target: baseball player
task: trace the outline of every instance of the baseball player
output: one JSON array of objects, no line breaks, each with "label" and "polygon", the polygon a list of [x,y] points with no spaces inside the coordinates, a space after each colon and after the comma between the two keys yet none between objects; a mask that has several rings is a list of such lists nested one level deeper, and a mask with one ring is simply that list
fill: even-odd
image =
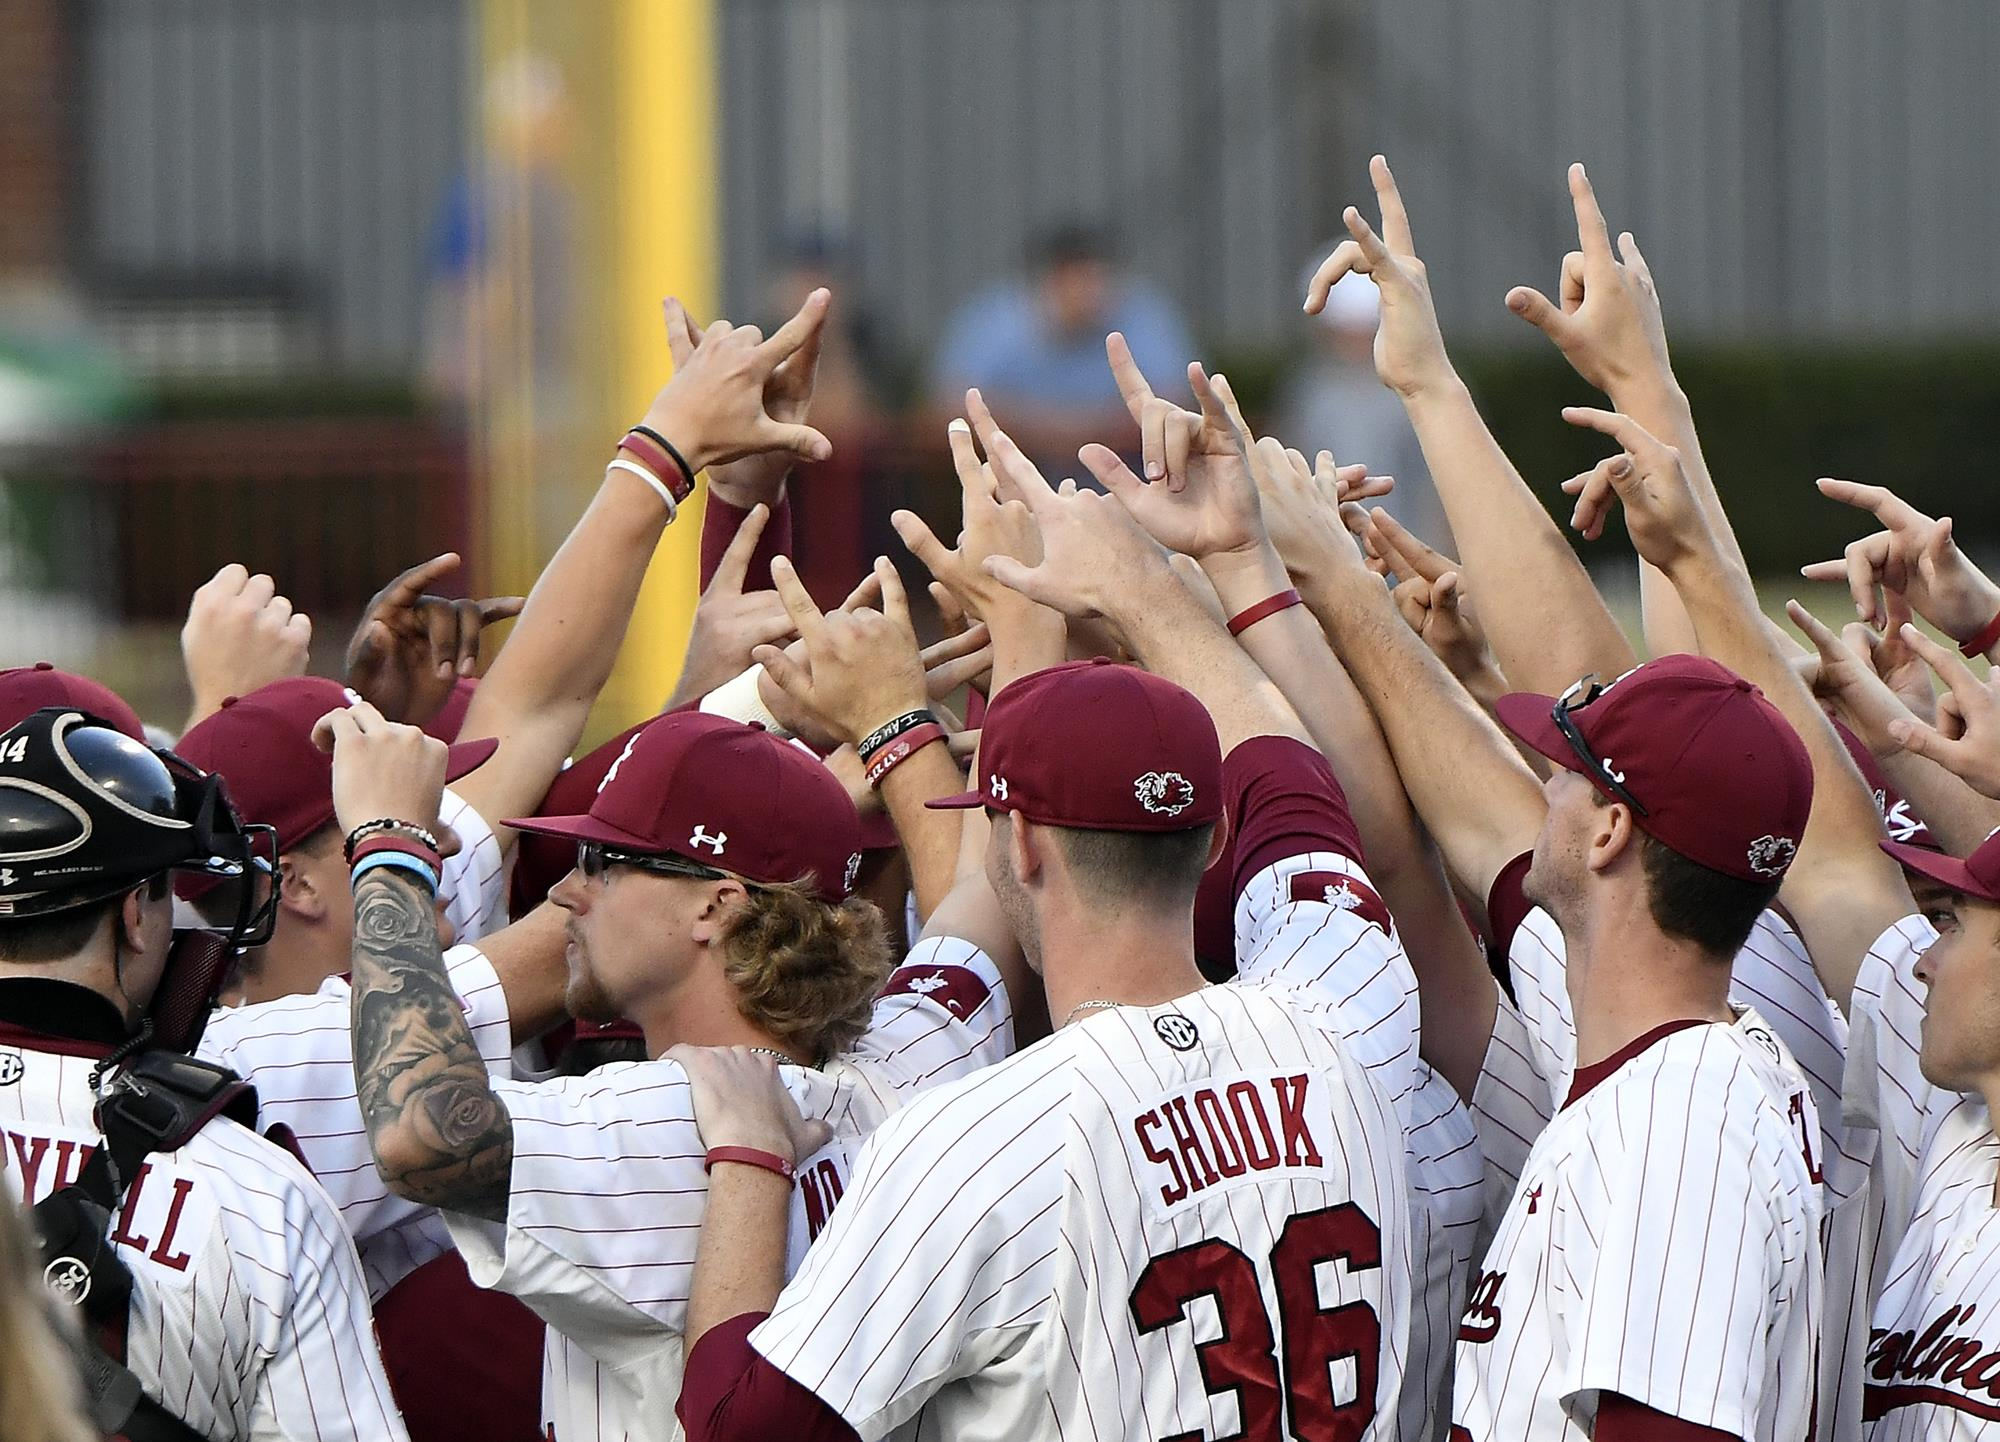
[{"label": "baseball player", "polygon": [[[923,941],[892,976],[879,912],[846,898],[859,829],[852,802],[830,771],[801,749],[723,717],[675,712],[633,734],[586,814],[514,822],[577,844],[579,867],[551,895],[569,915],[569,1008],[584,1019],[631,1016],[656,1056],[681,1038],[747,1041],[778,1057],[803,1109],[831,1124],[834,1141],[800,1171],[791,1224],[797,1254],[847,1191],[859,1138],[918,1089],[996,1060],[1012,1048],[1006,985],[994,959],[965,936],[1005,937],[992,903],[976,873],[939,910],[959,933]],[[543,1386],[546,1427],[564,1442],[669,1435],[679,1382],[687,1284],[704,1196],[703,1157],[681,1068],[668,1059],[606,1066],[586,1076],[530,1084],[489,1077],[448,988],[422,886],[370,873],[358,888],[354,985],[355,1075],[378,1166],[403,1197],[441,1207],[475,1281],[522,1298],[550,1325]],[[436,776],[380,759],[398,748],[435,759],[435,744],[356,708],[332,716],[337,771],[385,778],[342,816],[416,814]],[[433,1112],[460,1120],[439,1130],[425,1121]]]},{"label": "baseball player", "polygon": [[187,1068],[145,1046],[161,1007],[209,1004],[215,978],[174,949],[169,872],[239,873],[251,858],[213,783],[170,768],[160,755],[75,709],[49,708],[0,735],[0,1118],[7,1184],[38,1211],[48,1246],[61,1246],[45,1274],[76,1302],[102,1356],[93,1362],[95,1420],[106,1433],[172,1437],[400,1439],[404,1436],[374,1345],[367,1295],[353,1248],[328,1197],[290,1155],[219,1113],[243,1088],[225,1073]]},{"label": "baseball player", "polygon": [[1223,811],[1222,734],[1235,750],[1283,705],[1111,497],[1089,493],[1058,496],[1028,470],[1016,475],[1042,532],[1043,564],[989,559],[992,574],[1064,613],[1106,615],[1144,661],[1240,681],[1249,703],[1209,712],[1178,684],[1126,667],[1084,661],[1035,673],[1000,692],[985,715],[976,789],[951,800],[995,815],[986,867],[1047,988],[1055,1036],[903,1110],[870,1138],[848,1198],[780,1298],[784,1195],[756,1156],[724,1166],[736,1145],[782,1154],[796,1139],[768,1098],[734,1087],[703,1092],[702,1137],[717,1158],[689,1315],[692,1349],[680,1411],[691,1436],[878,1437],[915,1419],[918,1436],[1280,1436],[1393,1436],[1408,1324],[1410,1277],[1406,1148],[1392,1103],[1316,999],[1257,985],[1203,987],[1192,953],[1191,902]]}]

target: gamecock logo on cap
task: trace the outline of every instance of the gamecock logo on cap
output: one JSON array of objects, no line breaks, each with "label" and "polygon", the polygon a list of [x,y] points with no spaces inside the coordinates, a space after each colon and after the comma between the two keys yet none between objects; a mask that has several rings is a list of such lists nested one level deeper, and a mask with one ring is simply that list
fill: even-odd
[{"label": "gamecock logo on cap", "polygon": [[851,853],[845,865],[843,889],[847,891],[852,891],[858,878],[862,862],[861,852]]},{"label": "gamecock logo on cap", "polygon": [[1797,844],[1792,838],[1766,835],[1754,841],[1748,849],[1748,861],[1751,869],[1760,876],[1777,877],[1786,870],[1796,853]]},{"label": "gamecock logo on cap", "polygon": [[1135,781],[1135,796],[1146,812],[1176,816],[1193,803],[1195,796],[1193,785],[1178,773],[1147,772]]}]

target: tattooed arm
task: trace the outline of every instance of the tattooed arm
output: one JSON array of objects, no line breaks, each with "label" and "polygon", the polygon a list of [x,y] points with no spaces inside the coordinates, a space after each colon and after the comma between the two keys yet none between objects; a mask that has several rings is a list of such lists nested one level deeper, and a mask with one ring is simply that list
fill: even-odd
[{"label": "tattooed arm", "polygon": [[379,866],[362,877],[355,889],[356,922],[352,953],[352,1020],[357,1093],[379,1172],[394,1192],[410,1200],[499,1221],[505,1219],[513,1151],[512,1121],[489,1085],[488,1074],[443,965],[434,902],[421,885],[400,869]]}]

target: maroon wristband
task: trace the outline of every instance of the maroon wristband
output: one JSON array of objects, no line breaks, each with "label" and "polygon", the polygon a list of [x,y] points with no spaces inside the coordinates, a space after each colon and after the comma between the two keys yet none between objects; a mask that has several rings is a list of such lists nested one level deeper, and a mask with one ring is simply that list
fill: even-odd
[{"label": "maroon wristband", "polygon": [[386,851],[393,851],[419,858],[434,870],[441,870],[442,858],[439,852],[409,837],[391,834],[378,834],[363,841],[354,848],[348,860],[350,868],[370,855]]},{"label": "maroon wristband", "polygon": [[871,756],[865,771],[865,781],[871,787],[877,787],[887,774],[922,747],[946,739],[946,733],[941,725],[933,721],[921,724],[898,736],[887,745],[879,747]]},{"label": "maroon wristband", "polygon": [[794,1164],[773,1153],[753,1148],[730,1146],[720,1146],[709,1149],[705,1154],[704,1171],[709,1173],[716,1163],[734,1163],[751,1166],[772,1172],[791,1182],[796,1176]]},{"label": "maroon wristband", "polygon": [[1240,635],[1246,629],[1267,617],[1294,606],[1302,604],[1302,597],[1296,588],[1289,588],[1247,608],[1227,622],[1227,629],[1232,636]]},{"label": "maroon wristband", "polygon": [[1961,645],[1961,653],[1968,658],[1975,658],[1983,654],[2000,641],[2000,613],[1996,613],[1995,617],[1975,636]]},{"label": "maroon wristband", "polygon": [[629,450],[644,459],[652,470],[663,477],[678,474],[673,462],[664,449],[652,440],[636,431],[630,431],[623,436],[618,443],[619,448]]}]

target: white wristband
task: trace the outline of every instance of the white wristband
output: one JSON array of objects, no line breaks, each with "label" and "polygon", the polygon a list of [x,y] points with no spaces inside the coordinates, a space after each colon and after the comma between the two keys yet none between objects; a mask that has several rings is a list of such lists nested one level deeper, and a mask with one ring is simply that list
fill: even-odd
[{"label": "white wristband", "polygon": [[667,508],[667,523],[671,524],[677,516],[678,504],[667,486],[652,472],[638,463],[619,456],[607,465],[607,475],[612,471],[623,471],[639,478],[655,491]]},{"label": "white wristband", "polygon": [[698,708],[703,713],[719,715],[741,722],[759,724],[767,731],[781,738],[790,739],[794,733],[781,724],[765,704],[759,691],[759,679],[763,670],[761,665],[754,664],[744,672],[714,689],[702,698]]}]

